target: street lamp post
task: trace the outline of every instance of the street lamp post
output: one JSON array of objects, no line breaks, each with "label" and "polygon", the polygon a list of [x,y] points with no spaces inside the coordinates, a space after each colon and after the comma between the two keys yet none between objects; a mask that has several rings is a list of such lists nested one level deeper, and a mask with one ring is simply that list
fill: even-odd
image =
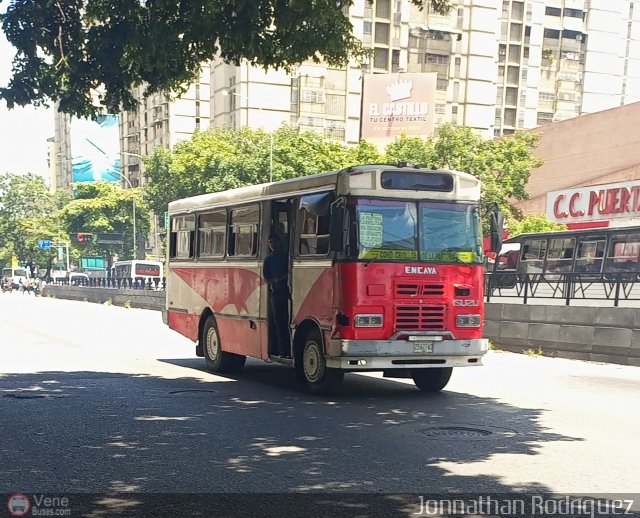
[{"label": "street lamp post", "polygon": [[[269,183],[273,182],[273,143],[274,145],[273,132],[271,131],[269,132],[270,140],[270,149],[269,172]],[[250,100],[249,97],[243,95],[226,89],[222,89],[222,95],[227,96],[233,95],[238,97],[243,98],[247,101],[247,126],[248,124],[248,114],[249,106],[248,104]],[[259,109],[264,115],[265,111],[264,109],[258,106],[253,107]]]},{"label": "street lamp post", "polygon": [[[133,213],[133,239],[134,259],[138,258],[137,242],[136,233],[136,209],[135,194],[132,199]],[[121,172],[116,172],[128,184],[129,188],[134,189],[129,179]],[[141,159],[144,158],[143,156],[138,154],[127,152],[121,152],[121,154],[131,156],[137,157]]]}]

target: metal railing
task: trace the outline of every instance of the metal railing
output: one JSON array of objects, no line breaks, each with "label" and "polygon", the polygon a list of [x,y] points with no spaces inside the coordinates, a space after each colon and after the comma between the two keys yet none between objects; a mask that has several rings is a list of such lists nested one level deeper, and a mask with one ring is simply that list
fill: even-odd
[{"label": "metal railing", "polygon": [[566,273],[560,274],[550,273],[536,274],[507,271],[487,273],[485,277],[485,298],[488,303],[494,298],[518,299],[524,304],[534,299],[552,299],[564,301],[564,305],[570,305],[572,301],[612,301],[614,307],[618,307],[621,301],[640,301],[640,274],[635,272],[595,273]]},{"label": "metal railing", "polygon": [[134,278],[92,278],[86,279],[82,278],[78,279],[55,279],[48,284],[60,286],[75,286],[93,288],[131,289],[162,291],[166,290],[166,278],[145,279],[132,277]]}]

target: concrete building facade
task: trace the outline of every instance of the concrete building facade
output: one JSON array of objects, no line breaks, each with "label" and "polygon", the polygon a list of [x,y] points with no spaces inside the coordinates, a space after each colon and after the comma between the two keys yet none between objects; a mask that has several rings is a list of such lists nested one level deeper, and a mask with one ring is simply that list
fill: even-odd
[{"label": "concrete building facade", "polygon": [[[540,134],[539,146],[534,153],[545,161],[542,166],[532,171],[527,187],[530,199],[516,204],[524,213],[543,214],[560,223],[585,226],[617,226],[640,225],[640,205],[635,198],[640,191],[640,147],[638,143],[637,125],[640,118],[640,101],[632,104],[555,123],[533,130]],[[589,210],[589,206],[584,207],[590,196],[602,198],[601,192],[610,197],[612,210]],[[606,200],[593,198],[595,202],[605,204]]]},{"label": "concrete building facade", "polygon": [[496,89],[496,39],[498,8],[498,0],[464,0],[446,17],[427,9],[421,10],[409,2],[398,0],[356,0],[349,12],[355,34],[372,53],[371,59],[362,64],[354,62],[343,68],[334,68],[314,63],[302,63],[288,74],[283,71],[266,71],[246,65],[232,66],[215,59],[211,65],[211,127],[251,127],[272,130],[284,124],[320,133],[329,138],[352,144],[359,142],[363,75],[368,74],[389,74],[407,72],[434,72],[438,74],[436,99],[434,107],[436,127],[443,122],[473,127],[488,138],[492,135]]}]

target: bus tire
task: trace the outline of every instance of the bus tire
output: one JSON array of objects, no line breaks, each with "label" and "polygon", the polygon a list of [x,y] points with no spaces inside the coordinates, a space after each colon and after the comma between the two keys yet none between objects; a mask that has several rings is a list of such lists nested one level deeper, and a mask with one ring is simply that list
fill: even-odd
[{"label": "bus tire", "polygon": [[448,383],[451,377],[452,371],[451,367],[445,367],[443,368],[429,368],[412,370],[411,375],[417,388],[422,391],[429,392],[436,392],[442,390]]},{"label": "bus tire", "polygon": [[229,373],[239,371],[244,365],[247,357],[223,351],[222,350],[218,329],[214,318],[210,315],[206,320],[203,327],[201,342],[203,346],[204,355],[208,370],[215,373]]},{"label": "bus tire", "polygon": [[342,382],[344,375],[344,371],[337,369],[327,367],[324,352],[322,337],[317,329],[309,332],[306,337],[300,352],[300,361],[296,362],[296,367],[299,380],[304,381],[309,389],[316,394],[329,394]]}]

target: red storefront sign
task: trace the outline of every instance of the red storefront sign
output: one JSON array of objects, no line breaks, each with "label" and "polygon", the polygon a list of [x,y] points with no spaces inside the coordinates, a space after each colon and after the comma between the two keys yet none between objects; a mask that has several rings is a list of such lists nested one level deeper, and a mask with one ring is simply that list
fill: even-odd
[{"label": "red storefront sign", "polygon": [[607,220],[614,219],[640,217],[640,181],[632,181],[601,185],[598,185],[552,192],[547,193],[546,208],[546,214],[549,219],[564,224]]}]

